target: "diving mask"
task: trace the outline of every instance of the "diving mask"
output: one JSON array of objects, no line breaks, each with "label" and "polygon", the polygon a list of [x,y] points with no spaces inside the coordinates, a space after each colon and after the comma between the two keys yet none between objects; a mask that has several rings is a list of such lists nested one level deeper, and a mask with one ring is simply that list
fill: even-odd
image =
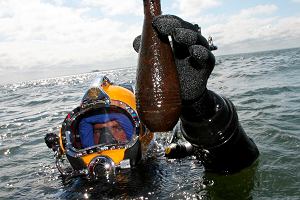
[{"label": "diving mask", "polygon": [[[142,141],[140,135],[141,131],[146,136],[145,128],[140,123],[136,110],[135,103],[135,96],[131,90],[121,86],[112,84],[107,77],[103,77],[94,81],[83,97],[81,105],[68,114],[63,123],[58,139],[56,151],[57,153],[57,166],[60,172],[64,175],[68,174],[81,175],[91,178],[97,178],[107,174],[114,174],[117,169],[128,168],[137,164],[142,158],[141,145]],[[72,168],[71,172],[66,172],[61,166],[61,159],[64,155],[67,158]],[[152,141],[153,135],[151,137],[145,138]]]}]

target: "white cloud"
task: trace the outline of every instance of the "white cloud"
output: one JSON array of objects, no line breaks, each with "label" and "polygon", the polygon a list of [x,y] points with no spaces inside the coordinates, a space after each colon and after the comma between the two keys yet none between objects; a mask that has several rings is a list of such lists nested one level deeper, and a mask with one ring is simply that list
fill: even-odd
[{"label": "white cloud", "polygon": [[[254,7],[246,9],[240,11],[239,14],[227,17],[226,21],[212,25],[203,30],[203,35],[212,35],[215,39],[215,44],[219,45],[221,53],[228,53],[229,51],[236,52],[240,50],[245,51],[242,46],[244,45],[250,47],[247,44],[250,40],[253,47],[247,51],[259,50],[255,44],[259,45],[262,42],[266,43],[268,41],[266,48],[280,48],[278,39],[283,40],[287,42],[292,41],[299,40],[300,30],[300,17],[289,17],[281,18],[277,16],[271,15],[278,10],[277,6],[273,5],[258,5]],[[234,46],[235,49],[225,49],[231,47],[229,46]],[[233,45],[238,44],[240,45]]]},{"label": "white cloud", "polygon": [[278,7],[276,5],[272,4],[268,4],[264,5],[258,5],[254,7],[246,9],[241,10],[239,15],[237,16],[245,18],[250,17],[258,17],[260,15],[269,15],[277,11],[278,9]]},{"label": "white cloud", "polygon": [[218,0],[176,0],[173,4],[174,7],[179,7],[179,16],[185,17],[194,16],[195,16],[201,13],[203,10],[221,5],[221,2]]},{"label": "white cloud", "polygon": [[132,14],[139,15],[143,14],[142,7],[142,1],[130,0],[83,0],[82,3],[82,5],[90,6],[99,8],[105,15],[111,15],[109,16],[116,15],[123,15]]},{"label": "white cloud", "polygon": [[[36,0],[29,0],[25,3],[20,0],[1,0],[0,5],[0,69],[4,69],[17,70],[37,67],[42,68],[48,68],[60,66],[69,67],[73,65],[92,65],[96,67],[100,65],[110,65],[119,66],[130,57],[136,56],[131,44],[135,36],[139,34],[141,30],[140,24],[126,24],[123,22],[104,17],[100,18],[91,18],[86,15],[88,8],[78,9],[64,6],[60,3],[52,4],[47,3]],[[132,63],[136,62],[132,59]]]},{"label": "white cloud", "polygon": [[292,0],[292,2],[299,3],[300,3],[300,0]]}]

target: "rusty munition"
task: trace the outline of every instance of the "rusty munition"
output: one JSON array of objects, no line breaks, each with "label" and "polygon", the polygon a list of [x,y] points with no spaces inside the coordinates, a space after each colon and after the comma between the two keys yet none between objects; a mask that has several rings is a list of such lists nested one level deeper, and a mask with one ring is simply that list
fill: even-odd
[{"label": "rusty munition", "polygon": [[137,110],[141,120],[151,132],[161,132],[170,131],[176,124],[179,118],[181,109],[180,89],[178,76],[172,50],[167,36],[159,36],[153,28],[152,25],[153,18],[161,14],[160,0],[143,0],[144,6],[144,21],[138,63],[136,82],[136,90]]}]

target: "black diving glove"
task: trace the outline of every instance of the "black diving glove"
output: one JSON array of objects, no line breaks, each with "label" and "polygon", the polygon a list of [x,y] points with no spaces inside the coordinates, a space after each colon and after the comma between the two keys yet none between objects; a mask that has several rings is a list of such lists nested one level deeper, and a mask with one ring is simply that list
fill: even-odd
[{"label": "black diving glove", "polygon": [[[215,59],[214,55],[210,51],[208,42],[201,34],[200,29],[198,25],[187,22],[176,16],[170,15],[161,15],[154,18],[153,26],[160,35],[168,36],[172,36],[172,44],[174,53],[175,61],[180,81],[181,91],[181,97],[184,104],[185,101],[189,101],[201,98],[201,97],[206,90],[207,79],[208,79],[214,67],[215,63]],[[133,46],[136,52],[139,51],[141,36],[139,36],[133,41]]]}]

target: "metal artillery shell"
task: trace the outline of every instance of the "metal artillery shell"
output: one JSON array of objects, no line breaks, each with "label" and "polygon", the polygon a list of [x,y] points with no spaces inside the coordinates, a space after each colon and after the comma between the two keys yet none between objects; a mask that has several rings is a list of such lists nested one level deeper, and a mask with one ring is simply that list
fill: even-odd
[{"label": "metal artillery shell", "polygon": [[165,37],[158,36],[152,25],[153,17],[161,14],[160,1],[158,0],[144,0],[144,22],[139,55],[136,82],[136,90],[137,110],[142,121],[150,131],[159,132],[170,131],[176,124],[179,118],[181,108],[180,89],[178,76],[171,47],[167,36]]}]

